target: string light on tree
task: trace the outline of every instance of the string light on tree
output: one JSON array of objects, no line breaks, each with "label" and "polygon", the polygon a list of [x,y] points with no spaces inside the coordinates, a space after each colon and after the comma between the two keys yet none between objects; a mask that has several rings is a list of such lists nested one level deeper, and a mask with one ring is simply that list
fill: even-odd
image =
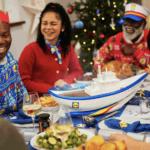
[{"label": "string light on tree", "polygon": [[104,16],[103,18],[102,16],[102,20],[105,20]]},{"label": "string light on tree", "polygon": [[81,56],[77,56],[79,60],[80,57]]},{"label": "string light on tree", "polygon": [[94,22],[96,19],[97,18],[93,18]]},{"label": "string light on tree", "polygon": [[92,49],[88,48],[88,52],[89,51]]},{"label": "string light on tree", "polygon": [[83,44],[85,45],[86,43],[84,40]]},{"label": "string light on tree", "polygon": [[114,5],[117,3],[113,2]]},{"label": "string light on tree", "polygon": [[98,17],[100,17],[100,14],[97,14]]},{"label": "string light on tree", "polygon": [[90,65],[93,65],[93,62],[90,62]]},{"label": "string light on tree", "polygon": [[117,14],[118,17],[120,17],[120,14]]},{"label": "string light on tree", "polygon": [[75,38],[78,38],[78,35],[75,35]]},{"label": "string light on tree", "polygon": [[93,29],[93,33],[96,33],[95,29],[94,31]]},{"label": "string light on tree", "polygon": [[115,8],[118,6],[114,5],[114,9]]},{"label": "string light on tree", "polygon": [[94,44],[95,42],[95,40],[93,38],[91,44]]},{"label": "string light on tree", "polygon": [[85,32],[88,30],[84,29],[84,33]]},{"label": "string light on tree", "polygon": [[85,59],[83,59],[83,62],[85,62]]}]

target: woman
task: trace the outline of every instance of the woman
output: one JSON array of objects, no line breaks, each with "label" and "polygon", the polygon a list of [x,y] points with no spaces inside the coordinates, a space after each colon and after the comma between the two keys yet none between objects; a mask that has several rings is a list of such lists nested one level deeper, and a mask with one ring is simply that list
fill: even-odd
[{"label": "woman", "polygon": [[[59,86],[61,87],[68,84],[72,83],[76,77],[81,76],[83,72],[80,65],[71,42],[71,24],[68,16],[66,12],[62,6],[57,3],[48,3],[42,12],[40,17],[40,21],[38,30],[37,41],[29,44],[24,49],[19,59],[19,70],[22,80],[28,91],[34,91],[38,92],[40,96],[49,92],[47,90],[54,86],[56,87]],[[69,75],[68,73],[69,70]]]}]

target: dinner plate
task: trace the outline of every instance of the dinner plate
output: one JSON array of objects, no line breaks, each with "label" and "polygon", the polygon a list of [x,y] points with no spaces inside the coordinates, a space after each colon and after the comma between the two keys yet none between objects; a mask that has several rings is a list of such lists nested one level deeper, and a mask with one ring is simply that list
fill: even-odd
[{"label": "dinner plate", "polygon": [[[139,119],[141,118],[127,117],[113,117],[113,120],[114,119],[118,119],[126,122],[127,123],[131,124],[136,121],[140,121],[141,124],[145,124],[148,123],[149,125],[150,121],[149,120]],[[105,120],[101,121],[98,125],[98,127],[101,129],[108,130],[106,129],[113,130],[115,129],[110,128],[109,127],[105,125]],[[112,119],[112,118],[108,118],[111,119]],[[116,128],[115,130],[117,130]]]},{"label": "dinner plate", "polygon": [[[30,143],[32,147],[37,149],[40,150],[47,150],[43,148],[38,148],[40,147],[36,144],[36,140],[37,136],[40,136],[38,135],[43,136],[45,135],[45,132],[42,132],[36,135],[31,139]],[[86,134],[87,136],[87,141],[96,135],[90,131],[89,131],[85,129],[77,129],[79,130],[81,134]],[[75,149],[75,148],[74,147],[74,149]]]},{"label": "dinner plate", "polygon": [[91,84],[92,80],[86,81],[82,80],[84,81],[76,80],[74,81],[77,83],[83,83],[89,85]]},{"label": "dinner plate", "polygon": [[55,106],[53,107],[42,107],[42,111],[53,111],[54,109],[59,107],[60,106]]},{"label": "dinner plate", "polygon": [[[25,127],[32,127],[33,129],[33,123],[24,124],[20,124],[14,123],[12,124],[17,127],[22,127],[20,128]],[[39,123],[36,123],[34,124],[36,128],[37,127],[39,126]]]}]

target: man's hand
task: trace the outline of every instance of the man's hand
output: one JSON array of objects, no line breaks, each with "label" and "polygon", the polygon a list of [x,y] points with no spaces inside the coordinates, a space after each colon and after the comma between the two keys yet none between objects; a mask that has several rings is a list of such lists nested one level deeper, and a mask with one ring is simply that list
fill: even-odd
[{"label": "man's hand", "polygon": [[127,45],[123,45],[121,48],[122,51],[125,56],[128,56],[133,55],[133,54],[136,50],[138,48],[134,48],[132,47]]},{"label": "man's hand", "polygon": [[126,143],[127,149],[128,150],[137,150],[138,144],[140,147],[140,142],[139,142],[132,138],[126,135],[117,133],[115,134],[111,134],[109,137],[109,142],[115,143],[117,141],[124,141],[125,145]]}]

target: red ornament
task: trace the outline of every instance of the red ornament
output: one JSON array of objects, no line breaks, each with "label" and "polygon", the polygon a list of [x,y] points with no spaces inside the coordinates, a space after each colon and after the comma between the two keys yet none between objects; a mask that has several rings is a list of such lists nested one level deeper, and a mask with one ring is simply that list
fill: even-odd
[{"label": "red ornament", "polygon": [[99,37],[103,39],[105,38],[105,35],[104,34],[100,34]]},{"label": "red ornament", "polygon": [[68,8],[68,12],[70,15],[73,11],[73,9],[71,7],[69,10]]}]

